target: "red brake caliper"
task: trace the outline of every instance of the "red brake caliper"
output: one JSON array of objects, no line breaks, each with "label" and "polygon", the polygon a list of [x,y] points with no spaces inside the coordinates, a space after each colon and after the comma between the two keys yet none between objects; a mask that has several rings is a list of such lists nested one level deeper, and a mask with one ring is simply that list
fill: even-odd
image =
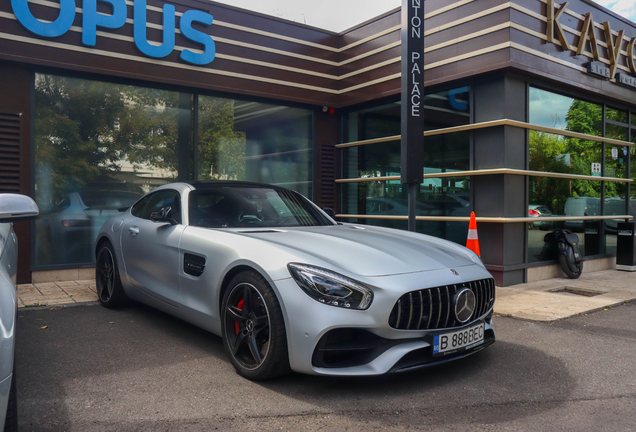
[{"label": "red brake caliper", "polygon": [[[244,299],[241,299],[237,306],[238,309],[242,310],[244,305]],[[240,333],[239,332],[239,324],[240,323],[236,322],[235,323],[236,334]]]}]

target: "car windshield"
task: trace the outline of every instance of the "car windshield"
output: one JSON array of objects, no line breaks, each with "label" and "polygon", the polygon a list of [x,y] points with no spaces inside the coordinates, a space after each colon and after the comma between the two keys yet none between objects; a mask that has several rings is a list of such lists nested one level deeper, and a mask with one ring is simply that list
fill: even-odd
[{"label": "car windshield", "polygon": [[327,218],[302,196],[295,192],[283,189],[236,186],[203,187],[189,193],[189,211],[190,225],[212,228],[257,227],[283,227],[333,225],[332,221]]}]

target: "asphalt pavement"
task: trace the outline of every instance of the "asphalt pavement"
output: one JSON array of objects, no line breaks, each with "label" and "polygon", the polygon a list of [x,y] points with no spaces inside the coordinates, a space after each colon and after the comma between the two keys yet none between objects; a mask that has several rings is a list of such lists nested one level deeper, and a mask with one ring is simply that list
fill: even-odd
[{"label": "asphalt pavement", "polygon": [[209,431],[213,430],[364,431],[444,430],[453,431],[636,431],[636,303],[631,303],[550,323],[523,321],[505,317],[495,318],[498,341],[493,346],[469,358],[417,372],[361,379],[316,377],[297,374],[262,383],[251,382],[238,376],[225,356],[220,338],[162,313],[140,305],[113,311],[96,305],[19,309],[17,354],[20,431]]}]

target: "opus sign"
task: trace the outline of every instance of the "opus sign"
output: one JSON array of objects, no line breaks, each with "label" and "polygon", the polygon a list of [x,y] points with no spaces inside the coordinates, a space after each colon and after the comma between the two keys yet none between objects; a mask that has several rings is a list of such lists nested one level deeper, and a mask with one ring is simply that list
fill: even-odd
[{"label": "opus sign", "polygon": [[[616,74],[624,38],[624,30],[618,31],[618,35],[615,39],[609,22],[602,23],[608,53],[609,67],[602,62],[599,55],[600,49],[599,39],[596,30],[596,26],[591,13],[586,14],[577,45],[571,47],[566,38],[564,28],[559,20],[563,14],[567,10],[568,2],[564,2],[555,12],[555,0],[547,0],[547,41],[554,43],[558,40],[563,50],[574,50],[578,56],[582,54],[590,43],[594,60],[587,65],[588,73],[599,78],[609,79],[616,78],[617,83],[636,89],[636,79],[622,73]],[[636,74],[636,54],[634,50],[636,46],[636,37],[628,42],[626,53],[627,63],[631,73]]]},{"label": "opus sign", "polygon": [[[128,17],[127,6],[125,0],[83,0],[82,25],[82,44],[89,46],[95,46],[98,28],[109,29],[119,29],[125,24]],[[161,45],[150,44],[147,39],[147,33],[146,0],[134,0],[133,15],[134,44],[147,57],[162,58],[172,53],[175,47],[175,27],[176,17],[175,6],[168,4],[163,5],[163,41]],[[29,31],[39,36],[52,38],[62,36],[70,30],[76,15],[76,0],[60,0],[60,12],[57,18],[52,22],[41,21],[32,14],[29,8],[28,0],[11,0],[13,11],[18,21]],[[206,65],[214,60],[216,52],[215,44],[211,36],[193,27],[194,23],[206,26],[212,25],[213,16],[205,12],[194,10],[189,10],[181,15],[179,22],[179,28],[183,36],[191,41],[201,45],[202,49],[201,54],[184,48],[179,57],[189,63],[197,65]],[[106,15],[97,11],[97,1],[110,5],[112,11],[112,15]]]}]

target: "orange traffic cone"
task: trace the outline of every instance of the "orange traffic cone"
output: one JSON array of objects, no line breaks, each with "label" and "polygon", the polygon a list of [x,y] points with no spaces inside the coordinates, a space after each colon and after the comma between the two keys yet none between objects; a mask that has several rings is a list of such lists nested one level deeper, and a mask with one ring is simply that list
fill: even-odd
[{"label": "orange traffic cone", "polygon": [[478,237],[476,220],[474,212],[471,212],[467,241],[466,246],[469,249],[475,252],[480,257],[480,250]]}]

